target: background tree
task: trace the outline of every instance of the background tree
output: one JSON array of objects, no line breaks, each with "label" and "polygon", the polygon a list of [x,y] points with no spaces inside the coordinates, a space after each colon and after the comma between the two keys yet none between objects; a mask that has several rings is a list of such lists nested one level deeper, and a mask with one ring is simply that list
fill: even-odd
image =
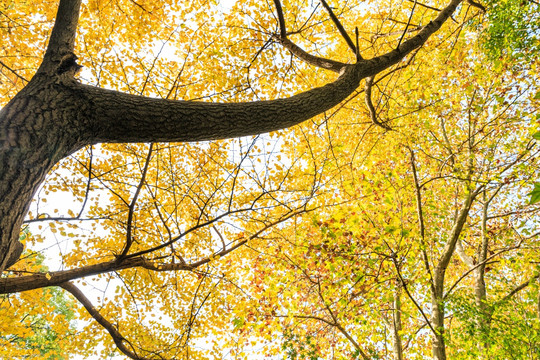
[{"label": "background tree", "polygon": [[[528,195],[533,180],[538,177],[538,149],[530,133],[538,112],[536,63],[517,69],[510,64],[495,70],[484,65],[490,62],[471,39],[475,35],[467,30],[465,40],[458,39],[451,49],[422,49],[430,55],[419,54],[411,65],[404,70],[394,86],[378,87],[373,103],[389,101],[392,106],[382,108],[378,114],[394,131],[375,136],[382,127],[373,127],[366,112],[363,122],[351,122],[350,118],[362,119],[351,106],[327,119],[321,132],[306,126],[308,144],[298,143],[295,152],[308,145],[313,154],[313,168],[326,168],[329,207],[279,232],[265,251],[254,252],[256,274],[246,290],[251,295],[250,314],[253,323],[258,324],[252,334],[264,333],[269,339],[282,336],[287,347],[308,353],[313,350],[314,338],[318,357],[399,358],[508,358],[517,354],[523,358],[534,358],[537,341],[537,277],[538,205],[530,204]],[[435,75],[450,80],[444,84],[427,81]]]}]

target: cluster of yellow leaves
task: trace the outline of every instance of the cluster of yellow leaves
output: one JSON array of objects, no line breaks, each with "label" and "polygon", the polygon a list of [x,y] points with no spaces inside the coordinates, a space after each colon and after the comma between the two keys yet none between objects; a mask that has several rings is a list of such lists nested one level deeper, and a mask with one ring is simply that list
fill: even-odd
[{"label": "cluster of yellow leaves", "polygon": [[[66,354],[77,354],[79,350],[72,341],[76,336],[76,329],[73,322],[73,313],[76,306],[73,301],[65,297],[61,290],[54,288],[43,288],[17,294],[1,295],[0,300],[0,357],[8,359],[37,358],[60,358]],[[47,273],[47,268],[42,265],[39,257],[27,255],[23,260],[18,262],[13,270],[22,274],[29,272],[36,272]],[[25,241],[30,244],[32,235],[27,232]]]}]

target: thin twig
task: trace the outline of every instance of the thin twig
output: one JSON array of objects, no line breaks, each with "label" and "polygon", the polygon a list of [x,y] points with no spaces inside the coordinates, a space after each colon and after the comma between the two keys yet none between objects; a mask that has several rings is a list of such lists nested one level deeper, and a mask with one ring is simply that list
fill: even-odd
[{"label": "thin twig", "polygon": [[141,190],[144,185],[146,178],[146,176],[152,154],[153,150],[153,143],[151,143],[149,147],[148,153],[145,162],[140,181],[137,187],[133,198],[129,206],[127,223],[126,238],[126,243],[124,248],[121,254],[118,258],[119,260],[124,258],[127,254],[133,242],[132,227],[133,229],[133,218],[135,206],[139,195]]},{"label": "thin twig", "polygon": [[396,48],[399,48],[404,37],[408,31],[415,9],[417,4],[417,1],[415,0],[409,17],[407,22],[405,30],[403,32],[402,36],[401,36],[397,46]]},{"label": "thin twig", "polygon": [[29,81],[25,78],[20,75],[14,70],[10,67],[5,64],[4,62],[0,61],[0,65],[5,68],[12,73],[18,78],[28,83]]},{"label": "thin twig", "polygon": [[428,9],[440,12],[441,10],[441,9],[434,7],[418,2],[415,0],[407,0],[410,2],[416,3],[420,6]]}]

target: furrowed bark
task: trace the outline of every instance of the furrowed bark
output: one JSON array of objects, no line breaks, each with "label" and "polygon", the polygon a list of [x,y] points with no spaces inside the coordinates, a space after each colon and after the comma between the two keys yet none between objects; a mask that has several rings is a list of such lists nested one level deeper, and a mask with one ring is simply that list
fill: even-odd
[{"label": "furrowed bark", "polygon": [[0,271],[10,266],[19,258],[11,254],[22,252],[22,246],[18,241],[20,228],[34,194],[41,184],[49,170],[61,159],[89,142],[83,130],[88,106],[72,91],[67,90],[58,84],[51,83],[43,76],[37,76],[0,111]]},{"label": "furrowed bark", "polygon": [[81,0],[64,0],[60,1],[54,26],[53,27],[46,52],[38,73],[45,73],[51,76],[58,70],[58,66],[67,55],[73,54],[80,9],[81,4]]},{"label": "furrowed bark", "polygon": [[211,103],[155,99],[106,90],[88,86],[81,86],[93,108],[94,117],[90,131],[93,135],[93,142],[167,142],[202,141],[260,134],[293,126],[302,122],[335,106],[348,97],[359,85],[358,73],[354,67],[350,67],[336,82],[298,94],[289,98],[266,101],[235,103]]}]

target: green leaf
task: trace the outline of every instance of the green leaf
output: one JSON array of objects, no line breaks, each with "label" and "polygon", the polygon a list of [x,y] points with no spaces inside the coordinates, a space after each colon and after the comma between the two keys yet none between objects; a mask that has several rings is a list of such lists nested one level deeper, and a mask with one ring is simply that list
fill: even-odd
[{"label": "green leaf", "polygon": [[540,140],[540,131],[538,133],[537,131],[534,135],[533,133],[533,138],[537,140]]},{"label": "green leaf", "polygon": [[244,325],[245,321],[243,318],[237,318],[239,317],[235,318],[234,317],[233,321],[232,321],[235,328],[238,329],[242,327]]},{"label": "green leaf", "polygon": [[540,202],[540,182],[534,184],[534,188],[532,192],[529,195],[531,196],[530,200],[530,204],[534,204]]}]

